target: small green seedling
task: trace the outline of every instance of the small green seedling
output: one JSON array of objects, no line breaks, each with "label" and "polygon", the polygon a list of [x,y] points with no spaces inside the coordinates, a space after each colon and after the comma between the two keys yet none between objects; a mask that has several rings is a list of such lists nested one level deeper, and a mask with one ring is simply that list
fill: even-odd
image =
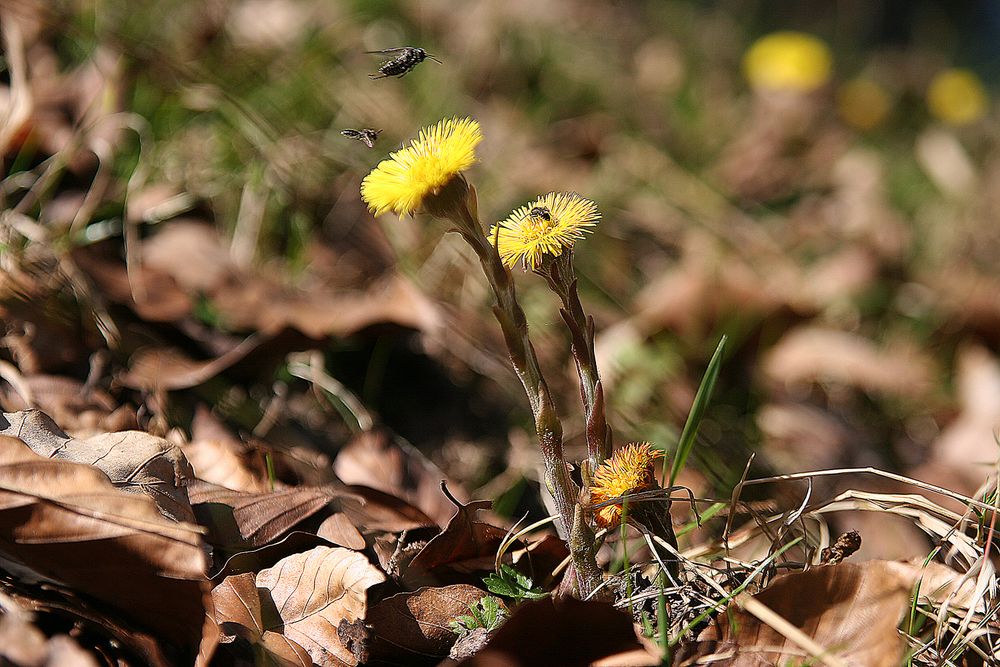
[{"label": "small green seedling", "polygon": [[449,622],[450,629],[461,637],[479,628],[483,628],[488,632],[492,632],[501,626],[508,619],[509,613],[501,600],[488,594],[469,607],[472,614],[460,615]]},{"label": "small green seedling", "polygon": [[491,574],[484,578],[484,583],[489,591],[493,594],[511,598],[517,601],[542,599],[548,596],[547,592],[535,586],[532,579],[506,564],[502,564],[498,573]]}]

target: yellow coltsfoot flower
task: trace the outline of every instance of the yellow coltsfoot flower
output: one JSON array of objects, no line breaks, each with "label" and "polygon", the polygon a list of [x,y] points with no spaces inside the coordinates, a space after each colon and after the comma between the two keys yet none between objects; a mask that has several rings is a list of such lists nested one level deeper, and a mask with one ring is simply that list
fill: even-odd
[{"label": "yellow coltsfoot flower", "polygon": [[932,114],[940,120],[950,125],[957,126],[967,125],[977,121],[984,117],[988,110],[989,102],[988,95],[979,77],[968,69],[948,69],[937,74],[930,83],[927,93],[927,104]]},{"label": "yellow coltsfoot flower", "polygon": [[744,71],[751,85],[757,90],[771,90],[807,93],[824,85],[829,79],[832,67],[832,56],[826,44],[814,35],[792,31],[782,31],[769,34],[757,40],[746,52],[743,62]]},{"label": "yellow coltsfoot flower", "polygon": [[490,234],[491,241],[495,243],[501,259],[506,267],[511,269],[520,264],[525,270],[537,268],[545,256],[558,257],[565,250],[570,248],[599,222],[600,215],[594,202],[575,193],[557,193],[551,192],[512,212],[508,218],[492,227]]},{"label": "yellow coltsfoot flower", "polygon": [[382,161],[362,181],[361,196],[376,217],[392,210],[400,215],[411,215],[421,209],[428,199],[438,194],[464,171],[477,161],[475,149],[483,138],[478,122],[469,118],[451,118],[421,130],[417,138],[407,146],[390,154],[389,158]]},{"label": "yellow coltsfoot flower", "polygon": [[[663,452],[654,448],[647,442],[627,444],[617,451],[595,471],[590,489],[591,504],[596,505],[627,495],[657,488],[653,466],[654,461],[663,456]],[[598,509],[595,515],[596,524],[603,528],[612,528],[620,523],[622,512],[621,504],[613,504]]]}]

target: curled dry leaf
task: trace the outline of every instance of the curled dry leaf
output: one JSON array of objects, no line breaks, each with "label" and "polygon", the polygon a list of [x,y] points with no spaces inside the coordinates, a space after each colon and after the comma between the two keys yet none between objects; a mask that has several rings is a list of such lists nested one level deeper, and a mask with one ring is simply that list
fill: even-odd
[{"label": "curled dry leaf", "polygon": [[61,583],[113,607],[124,617],[155,631],[189,657],[195,654],[204,635],[216,627],[205,615],[211,605],[205,573],[206,560],[197,526],[174,522],[162,516],[154,502],[143,494],[125,494],[110,482],[105,474],[93,467],[39,456],[18,439],[0,435],[0,556],[8,569]]},{"label": "curled dry leaf", "polygon": [[348,549],[319,546],[309,551],[284,558],[273,567],[261,571],[256,578],[257,589],[266,589],[280,620],[283,635],[305,649],[314,663],[321,666],[358,665],[357,658],[341,643],[337,630],[339,625],[365,619],[367,614],[367,592],[369,588],[386,580],[385,576],[361,554]]},{"label": "curled dry leaf", "polygon": [[[480,573],[493,570],[496,553],[506,534],[505,529],[475,520],[477,511],[488,509],[493,505],[490,501],[474,501],[467,504],[457,504],[457,510],[445,529],[427,543],[410,563],[403,575],[404,580],[411,585],[440,581],[458,581],[469,578],[472,573]],[[479,580],[478,575],[470,577],[474,580]]]},{"label": "curled dry leaf", "polygon": [[967,347],[958,353],[955,381],[962,412],[941,433],[931,446],[932,454],[930,463],[944,470],[946,474],[935,473],[933,468],[919,471],[920,478],[936,482],[947,480],[950,488],[973,495],[983,482],[985,467],[997,459],[996,435],[1000,429],[1000,361],[983,347]]},{"label": "curled dry leaf", "polygon": [[[215,545],[226,548],[263,546],[275,540],[298,524],[321,511],[342,498],[351,499],[347,495],[328,488],[316,487],[304,487],[286,488],[260,492],[240,492],[199,482],[193,485],[191,491],[192,502],[201,523],[210,528],[209,540]],[[363,538],[354,530],[355,541],[360,538],[363,546]]]},{"label": "curled dry leaf", "polygon": [[[338,477],[347,484],[363,485],[400,497],[421,510],[441,525],[445,525],[454,513],[454,506],[441,491],[440,482],[446,479],[446,475],[416,448],[402,441],[398,441],[383,429],[361,433],[341,449],[333,465]],[[460,488],[449,482],[449,488],[455,490],[460,499],[465,495]]]},{"label": "curled dry leaf", "polygon": [[[720,614],[713,625],[706,629],[683,657],[682,665],[708,664],[729,667],[754,667],[764,664],[783,664],[787,661],[810,661],[815,651],[804,644],[809,641],[850,667],[897,667],[904,658],[904,644],[896,629],[910,605],[910,598],[917,581],[926,575],[919,565],[883,561],[868,561],[860,564],[846,563],[820,567],[779,577],[766,589],[752,598],[759,604],[753,606],[754,614],[735,609]],[[927,592],[933,588],[936,600],[957,583],[959,574],[940,566],[929,568]],[[761,605],[788,623],[791,629],[775,629],[779,622],[762,620]],[[728,653],[730,658],[720,661],[706,656]],[[796,639],[795,635],[806,637],[807,642]]]},{"label": "curled dry leaf", "polygon": [[461,667],[522,667],[558,664],[567,667],[579,666],[583,667],[603,658],[643,648],[637,638],[628,614],[602,602],[586,602],[570,598],[556,602],[550,599],[521,604],[495,635],[478,654],[460,663]]},{"label": "curled dry leaf", "polygon": [[470,606],[478,602],[487,593],[471,585],[458,584],[436,588],[423,588],[411,593],[399,593],[381,601],[370,609],[362,632],[342,632],[341,637],[361,663],[385,661],[394,664],[435,664],[447,655],[458,637],[448,626],[459,615],[468,614]]},{"label": "curled dry leaf", "polygon": [[143,432],[133,431],[100,434],[83,440],[70,438],[43,412],[36,409],[0,415],[0,434],[18,438],[43,457],[91,465],[104,472],[116,487],[129,493],[144,494],[152,498],[165,516],[178,521],[195,522],[188,497],[186,483],[194,475],[180,448],[166,440]]}]

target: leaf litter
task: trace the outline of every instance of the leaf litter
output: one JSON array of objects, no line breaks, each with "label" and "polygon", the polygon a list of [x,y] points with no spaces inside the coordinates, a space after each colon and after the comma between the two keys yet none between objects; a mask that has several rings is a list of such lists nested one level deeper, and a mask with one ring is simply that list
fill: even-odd
[{"label": "leaf litter", "polygon": [[[555,599],[567,549],[552,532],[519,534],[478,496],[485,479],[447,479],[450,462],[380,425],[378,344],[398,336],[452,374],[487,376],[486,400],[509,407],[495,387],[516,383],[481,342],[497,340],[482,324],[483,292],[455,276],[463,259],[445,242],[419,273],[394,268],[428,252],[416,227],[394,232],[356,223],[361,211],[344,201],[329,220],[335,242],[280,238],[286,246],[304,245],[295,262],[258,257],[249,186],[231,239],[206,211],[229,186],[168,176],[177,156],[157,155],[168,168],[116,182],[107,169],[134,131],[147,151],[149,135],[122,107],[130,92],[115,45],[102,45],[71,68],[54,47],[50,8],[31,2],[0,8],[9,80],[2,81],[0,154],[19,169],[3,181],[0,313],[4,323],[0,369],[0,657],[17,665],[66,664],[436,664],[449,655],[470,665],[591,664],[661,664],[664,646],[650,639],[656,597],[665,599],[675,664],[752,664],[789,659],[808,664],[995,664],[997,642],[994,540],[996,396],[997,281],[986,263],[967,262],[962,243],[930,244],[942,254],[926,267],[906,266],[915,238],[891,200],[883,156],[856,146],[810,102],[753,100],[752,113],[719,142],[715,174],[735,200],[779,203],[758,216],[718,195],[655,146],[612,135],[610,117],[582,117],[554,128],[560,150],[539,147],[509,106],[491,107],[500,143],[519,147],[504,191],[550,179],[577,187],[593,159],[638,193],[621,203],[622,231],[661,246],[677,261],[643,255],[644,284],[632,284],[620,267],[637,259],[608,243],[606,267],[587,267],[619,305],[597,312],[600,357],[613,364],[603,381],[633,431],[649,413],[686,413],[698,380],[687,368],[666,373],[654,347],[675,336],[686,367],[704,363],[699,346],[720,322],[737,317],[746,334],[739,355],[761,346],[757,368],[737,367],[764,399],[757,417],[771,478],[744,478],[731,499],[697,498],[681,560],[683,580],[655,584],[657,544],[632,528],[606,537],[600,557],[617,592],[615,605]],[[333,385],[342,403],[365,417],[345,424],[319,396],[318,381],[303,387],[292,352],[334,347],[328,377],[348,377],[350,346],[373,346],[362,381]],[[987,210],[990,196],[950,182],[933,153],[962,147],[946,130],[921,137],[919,164],[947,194]],[[409,104],[386,86],[370,99],[345,91],[345,106],[384,115],[387,136],[409,130]],[[921,338],[916,327],[881,330],[862,311],[882,281],[895,291],[890,306],[935,333]],[[866,482],[873,448],[890,432],[902,472],[876,488]],[[824,554],[860,515],[877,517],[862,530],[861,552],[833,565]],[[425,26],[483,41],[468,17],[428,7]],[[283,178],[278,158],[295,149],[294,137],[263,146],[270,188]],[[987,259],[996,241],[970,223],[964,245]],[[918,539],[878,541],[888,515],[903,521]],[[281,3],[245,3],[239,17],[294,10]],[[962,218],[962,205],[950,199],[921,215]],[[468,66],[495,80],[492,60],[470,50]],[[531,460],[494,490],[508,491],[533,475]],[[224,29],[263,50],[279,48],[233,24]],[[481,12],[517,26],[517,11],[482,6]],[[219,92],[182,84],[188,105]],[[544,335],[543,363],[569,362]],[[890,430],[873,417],[870,402],[904,425]],[[632,20],[588,8],[580,20]],[[710,418],[703,432],[718,446],[726,437]],[[782,488],[743,500],[740,492],[764,484]],[[448,313],[430,294],[445,293],[460,313]],[[678,45],[657,35],[655,52],[671,54]],[[557,7],[530,19],[555,27]],[[320,185],[353,179],[356,165]],[[569,375],[552,380],[569,397]],[[857,558],[911,559],[922,544],[926,561]],[[565,163],[567,149],[590,157]],[[654,356],[628,362],[638,347]]]}]

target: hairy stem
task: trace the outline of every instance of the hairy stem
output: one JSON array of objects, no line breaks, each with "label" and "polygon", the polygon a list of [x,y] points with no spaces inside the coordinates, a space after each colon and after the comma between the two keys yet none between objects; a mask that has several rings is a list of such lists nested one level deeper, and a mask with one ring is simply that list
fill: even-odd
[{"label": "hairy stem", "polygon": [[[512,364],[523,386],[530,403],[544,462],[546,487],[554,499],[564,535],[568,535],[568,543],[577,575],[577,592],[581,598],[589,597],[604,580],[596,561],[595,545],[592,535],[589,540],[580,522],[582,511],[578,503],[579,489],[569,475],[564,456],[562,442],[562,427],[553,401],[541,372],[535,352],[528,335],[528,327],[524,313],[517,301],[515,285],[509,272],[484,234],[473,205],[457,206],[448,217],[455,223],[458,231],[475,252],[495,296],[494,314],[500,325]],[[475,196],[470,189],[470,199]]]},{"label": "hairy stem", "polygon": [[577,282],[572,262],[572,251],[568,250],[560,256],[546,262],[538,271],[543,276],[562,302],[561,314],[570,332],[572,352],[580,380],[581,394],[585,415],[590,471],[594,471],[606,459],[611,456],[612,444],[612,433],[606,419],[604,395],[596,361],[594,320],[585,313],[578,293]]}]

